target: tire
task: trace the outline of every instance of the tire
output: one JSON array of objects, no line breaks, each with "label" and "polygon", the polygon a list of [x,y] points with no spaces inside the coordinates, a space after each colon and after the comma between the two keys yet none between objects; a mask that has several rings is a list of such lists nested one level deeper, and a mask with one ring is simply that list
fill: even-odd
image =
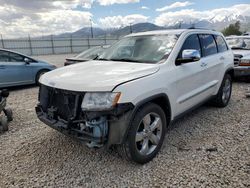
[{"label": "tire", "polygon": [[37,73],[35,81],[36,85],[39,85],[39,80],[42,75],[48,72],[48,70],[41,70]]},{"label": "tire", "polygon": [[13,111],[10,109],[8,108],[4,110],[4,112],[7,117],[8,122],[14,121],[13,120]]},{"label": "tire", "polygon": [[8,131],[8,123],[7,118],[2,116],[1,118],[0,116],[0,129],[2,129],[2,131]]},{"label": "tire", "polygon": [[227,106],[230,100],[232,91],[232,79],[230,75],[228,74],[226,74],[223,79],[222,83],[218,92],[214,99],[211,102],[211,104],[216,107],[222,108]]},{"label": "tire", "polygon": [[165,136],[167,124],[166,126],[166,116],[164,112],[161,107],[153,103],[149,103],[138,110],[135,115],[131,122],[128,134],[124,144],[118,146],[118,151],[120,155],[128,160],[141,164],[144,164],[152,160],[157,154],[160,150],[162,146]]}]

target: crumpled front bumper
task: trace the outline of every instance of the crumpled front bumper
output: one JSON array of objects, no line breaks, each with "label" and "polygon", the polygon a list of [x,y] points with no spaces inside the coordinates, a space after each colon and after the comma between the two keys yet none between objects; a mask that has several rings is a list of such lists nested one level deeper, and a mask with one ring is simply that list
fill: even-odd
[{"label": "crumpled front bumper", "polygon": [[54,120],[49,118],[47,114],[43,112],[42,107],[38,105],[36,108],[36,112],[38,119],[44,123],[52,128],[61,132],[66,135],[79,139],[81,141],[85,142],[94,141],[100,143],[104,143],[105,141],[105,139],[97,138],[90,134],[86,132],[81,131],[76,129],[71,128],[70,123],[63,120]]},{"label": "crumpled front bumper", "polygon": [[[112,145],[120,144],[123,142],[128,130],[131,117],[133,113],[133,108],[135,108],[131,105],[126,105],[126,107],[119,107],[119,108],[109,112],[90,112],[86,115],[90,117],[90,118],[94,118],[102,116],[108,117],[108,135],[105,137],[96,137],[88,132],[87,132],[74,128],[70,125],[75,122],[68,122],[62,119],[58,120],[52,119],[47,113],[43,112],[42,107],[38,104],[36,108],[36,112],[38,119],[47,125],[56,130],[64,134],[77,139],[85,143],[94,142],[109,147]],[[76,120],[76,122],[78,121],[80,120]]]}]

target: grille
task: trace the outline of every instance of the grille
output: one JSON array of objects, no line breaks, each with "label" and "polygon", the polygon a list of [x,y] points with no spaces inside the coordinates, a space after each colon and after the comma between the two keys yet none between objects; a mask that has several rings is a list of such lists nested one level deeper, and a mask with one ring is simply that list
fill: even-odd
[{"label": "grille", "polygon": [[55,113],[55,115],[67,121],[76,115],[80,103],[78,102],[83,99],[83,94],[77,93],[72,92],[54,88],[48,87],[43,85],[41,86],[40,87],[40,91],[39,98],[40,104],[44,112],[48,113],[48,109],[54,109]]},{"label": "grille", "polygon": [[237,66],[239,65],[240,61],[240,60],[243,56],[239,54],[235,54],[234,57],[234,65]]}]

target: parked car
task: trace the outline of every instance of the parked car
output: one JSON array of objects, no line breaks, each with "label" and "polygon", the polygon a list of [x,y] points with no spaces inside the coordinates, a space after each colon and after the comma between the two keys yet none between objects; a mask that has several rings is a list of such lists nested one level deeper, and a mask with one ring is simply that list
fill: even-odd
[{"label": "parked car", "polygon": [[234,60],[235,68],[234,66],[235,77],[250,77],[250,36],[244,35],[246,36],[235,36],[227,37],[226,39],[229,45],[232,49],[234,54]]},{"label": "parked car", "polygon": [[64,66],[66,66],[81,62],[84,62],[95,59],[104,52],[105,49],[109,47],[108,45],[104,46],[100,46],[91,48],[84,51],[78,55],[74,57],[70,58],[67,58],[65,63]]},{"label": "parked car", "polygon": [[232,90],[233,62],[233,54],[221,33],[208,30],[188,29],[186,30],[171,30],[147,32],[128,35],[110,47],[96,60],[58,69],[43,75],[40,80],[39,103],[36,108],[37,115],[40,120],[51,127],[65,134],[70,135],[84,142],[90,147],[109,147],[114,145],[123,156],[137,163],[146,163],[154,158],[162,146],[167,128],[172,122],[187,112],[207,101],[218,107],[226,107],[229,102]]},{"label": "parked car", "polygon": [[0,49],[0,88],[2,88],[21,85],[32,84],[38,83],[38,81],[41,75],[56,68],[55,66],[51,65],[46,62],[38,60],[35,59],[17,52],[12,51],[4,49]]}]

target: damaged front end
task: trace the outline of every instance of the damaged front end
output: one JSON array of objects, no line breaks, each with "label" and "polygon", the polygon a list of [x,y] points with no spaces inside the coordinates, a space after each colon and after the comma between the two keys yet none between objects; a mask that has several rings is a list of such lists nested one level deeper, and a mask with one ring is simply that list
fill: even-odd
[{"label": "damaged front end", "polygon": [[133,108],[134,108],[132,104],[121,104],[117,105],[113,108],[105,111],[84,111],[81,107],[84,97],[86,93],[82,92],[78,92],[63,90],[41,85],[39,92],[39,103],[36,108],[36,112],[39,119],[46,124],[55,129],[63,133],[74,137],[86,143],[87,146],[92,148],[95,147],[101,147],[105,145],[109,146],[115,144],[119,144],[122,142],[123,138],[126,133],[128,126],[128,120]]}]

